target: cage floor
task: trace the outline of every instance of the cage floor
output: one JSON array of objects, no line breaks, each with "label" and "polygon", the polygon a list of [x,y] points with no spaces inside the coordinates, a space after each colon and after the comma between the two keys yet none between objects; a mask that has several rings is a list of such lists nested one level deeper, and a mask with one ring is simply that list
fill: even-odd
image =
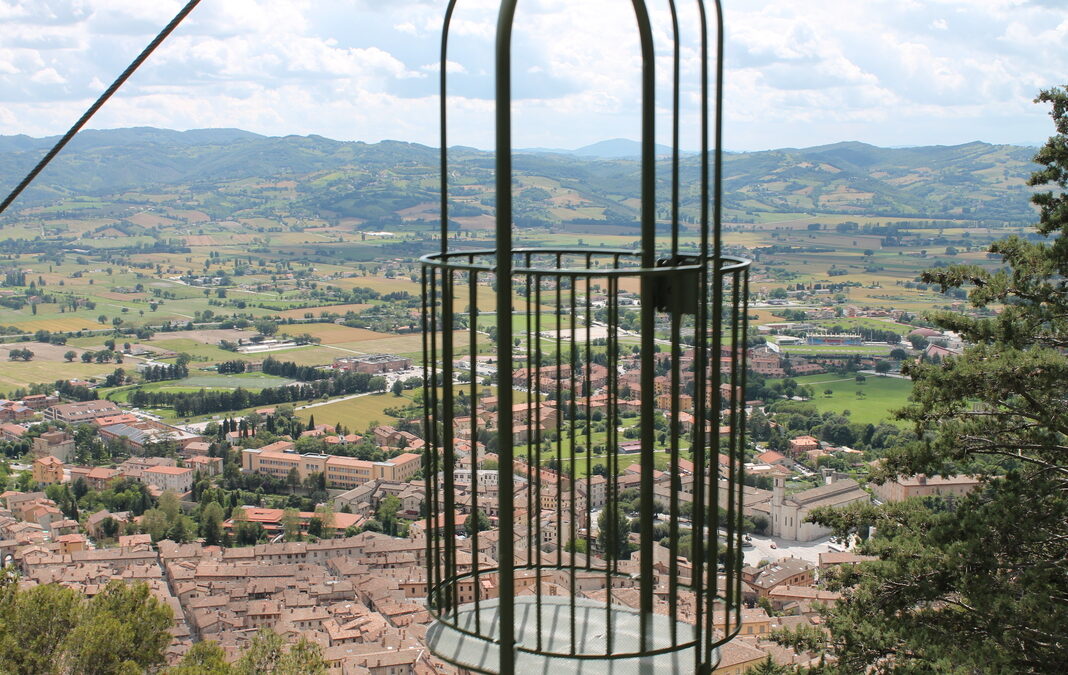
[{"label": "cage floor", "polygon": [[[618,659],[553,656],[516,650],[514,672],[523,674],[568,675],[590,675],[606,673],[613,675],[662,675],[694,672],[694,650],[686,649],[652,656]],[[500,647],[493,642],[499,635],[499,600],[491,599],[480,602],[478,614],[484,639],[473,637],[439,621],[433,623],[426,635],[427,643],[435,654],[453,664],[476,672],[499,673]],[[575,651],[580,654],[598,655],[606,652],[608,629],[605,604],[587,599],[575,599]],[[571,614],[569,597],[543,597],[541,615],[542,642],[540,650],[567,654],[571,649]],[[611,632],[614,652],[637,651],[640,631],[640,616],[637,610],[613,604]],[[518,645],[528,649],[537,649],[538,623],[535,597],[515,597],[515,638]],[[668,616],[653,615],[653,650],[669,647],[671,621]],[[474,632],[476,627],[475,604],[465,604],[457,610],[454,623],[462,629]],[[680,643],[692,639],[693,625],[679,621],[677,628]]]}]

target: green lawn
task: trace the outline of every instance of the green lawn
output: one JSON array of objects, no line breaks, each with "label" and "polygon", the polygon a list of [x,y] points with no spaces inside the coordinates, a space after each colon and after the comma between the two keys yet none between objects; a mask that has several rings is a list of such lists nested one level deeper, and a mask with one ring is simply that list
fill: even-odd
[{"label": "green lawn", "polygon": [[783,352],[789,354],[803,354],[829,356],[840,355],[851,355],[855,354],[877,356],[888,355],[892,348],[890,345],[861,345],[857,346],[845,345],[841,346],[821,345],[782,345]]},{"label": "green lawn", "polygon": [[[848,410],[852,421],[859,423],[877,423],[881,421],[890,421],[890,411],[905,406],[913,385],[912,381],[898,378],[867,375],[864,383],[858,384],[853,377],[843,379],[840,375],[821,374],[795,378],[798,383],[809,386],[813,389],[814,396],[811,402],[821,411],[830,411],[841,413]],[[824,393],[828,389],[833,393],[829,396]]]}]

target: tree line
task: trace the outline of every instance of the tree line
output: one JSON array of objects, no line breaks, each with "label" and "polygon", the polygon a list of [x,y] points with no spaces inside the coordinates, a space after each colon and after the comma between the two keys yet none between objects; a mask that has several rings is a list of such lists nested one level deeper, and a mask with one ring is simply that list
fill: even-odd
[{"label": "tree line", "polygon": [[312,399],[386,390],[386,382],[383,377],[362,373],[334,373],[329,379],[325,379],[276,387],[265,388],[257,392],[240,388],[230,391],[202,389],[196,392],[169,393],[165,392],[149,392],[139,389],[130,393],[127,403],[134,407],[172,407],[178,417],[187,417],[226,411],[240,410],[251,407],[270,406]]}]

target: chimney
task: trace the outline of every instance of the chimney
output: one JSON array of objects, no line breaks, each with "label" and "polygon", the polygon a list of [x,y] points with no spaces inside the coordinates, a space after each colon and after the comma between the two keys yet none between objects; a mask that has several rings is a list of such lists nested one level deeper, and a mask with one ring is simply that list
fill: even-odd
[{"label": "chimney", "polygon": [[917,477],[918,484],[922,486],[926,485],[927,479],[925,474],[918,474]]}]

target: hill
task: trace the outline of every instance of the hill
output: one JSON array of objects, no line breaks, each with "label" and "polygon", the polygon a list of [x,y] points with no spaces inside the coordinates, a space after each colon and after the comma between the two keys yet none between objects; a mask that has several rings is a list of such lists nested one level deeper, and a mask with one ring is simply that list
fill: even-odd
[{"label": "hill", "polygon": [[[395,228],[406,223],[436,220],[437,149],[393,140],[372,144],[336,141],[318,136],[267,137],[235,129],[210,129],[181,132],[148,128],[82,132],[15,204],[17,209],[31,206],[94,211],[113,216],[123,210],[118,205],[142,202],[149,193],[183,193],[182,207],[192,207],[214,218],[230,218],[237,212],[261,217],[332,217],[361,219],[369,228]],[[851,141],[824,146],[726,154],[724,169],[724,211],[726,221],[758,222],[776,214],[817,215],[835,214],[1020,223],[1033,220],[1026,179],[1032,169],[1033,148],[976,142],[960,145],[889,149]],[[565,154],[550,152],[516,153],[516,225],[634,226],[638,212],[638,143],[616,138]],[[453,218],[461,226],[474,227],[493,212],[493,154],[468,148],[451,148]],[[7,190],[33,165],[54,140],[0,135],[0,189]],[[685,154],[681,161],[684,220],[698,216],[698,157]],[[663,200],[670,191],[663,171],[659,185]]]}]

